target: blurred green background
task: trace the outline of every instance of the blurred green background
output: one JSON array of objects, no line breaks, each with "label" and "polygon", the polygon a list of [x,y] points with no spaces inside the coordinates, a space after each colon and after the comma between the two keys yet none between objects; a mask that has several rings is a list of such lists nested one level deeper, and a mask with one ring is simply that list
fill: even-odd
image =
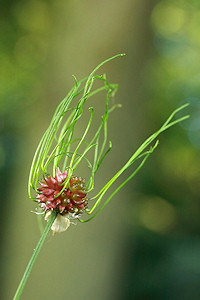
[{"label": "blurred green background", "polygon": [[[108,1],[74,0],[43,1],[35,0],[1,0],[0,5],[0,182],[1,187],[0,250],[0,299],[5,300],[12,299],[17,286],[40,235],[35,214],[30,212],[35,209],[35,204],[27,198],[27,182],[30,166],[35,149],[57,105],[73,85],[72,73],[79,79],[86,76],[98,63],[115,54],[124,52],[128,55],[105,65],[98,74],[106,73],[109,81],[121,84],[114,101],[122,103],[122,107],[111,115],[109,125],[109,137],[113,144],[112,152],[104,165],[100,170],[96,186],[97,190],[123,165],[144,139],[159,127],[176,107],[186,102],[192,103],[186,112],[191,114],[191,119],[167,131],[160,138],[160,145],[134,180],[128,184],[92,222],[71,226],[67,232],[48,238],[25,288],[22,299],[50,299],[141,300],[179,300],[200,299],[200,200],[199,177],[200,156],[200,2],[196,0],[166,0],[162,1],[146,0],[112,0]],[[97,96],[96,108],[100,109],[101,103]]]}]

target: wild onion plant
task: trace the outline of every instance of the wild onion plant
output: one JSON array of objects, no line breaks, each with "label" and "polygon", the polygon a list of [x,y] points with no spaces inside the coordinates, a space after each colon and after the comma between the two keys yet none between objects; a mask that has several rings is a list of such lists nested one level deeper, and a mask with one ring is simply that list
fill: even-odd
[{"label": "wild onion plant", "polygon": [[[188,118],[188,116],[184,116],[177,119],[173,120],[174,115],[188,105],[186,104],[180,107],[174,111],[160,129],[151,135],[136,151],[121,168],[91,199],[89,195],[94,188],[95,184],[95,176],[112,147],[111,142],[107,144],[107,124],[109,115],[118,105],[112,104],[111,99],[119,87],[115,84],[110,84],[104,75],[96,75],[97,70],[104,64],[124,54],[120,54],[106,60],[97,66],[89,76],[79,81],[78,82],[74,75],[75,85],[57,107],[49,126],[43,136],[36,150],[31,167],[28,185],[28,189],[29,197],[39,205],[40,213],[48,222],[36,247],[14,297],[14,300],[19,299],[35,261],[51,228],[54,235],[58,232],[62,232],[66,230],[73,219],[77,219],[82,223],[92,220],[109,202],[115,195],[127,182],[131,180],[142,167],[149,156],[154,151],[158,144],[157,136],[170,127]],[[106,99],[104,105],[104,113],[97,128],[92,134],[92,137],[88,138],[93,125],[96,121],[94,117],[94,107],[89,108],[90,115],[86,126],[83,131],[81,136],[75,136],[75,129],[80,127],[80,120],[85,114],[85,105],[89,98],[93,97],[102,91],[106,91]],[[76,176],[77,168],[83,162],[87,162],[89,173],[87,180]],[[112,193],[107,197],[107,193],[111,187],[128,168],[132,168],[132,173],[123,181],[117,185]],[[94,88],[94,83],[98,81],[102,84],[99,88]],[[82,219],[82,213],[85,213],[86,218]]]}]

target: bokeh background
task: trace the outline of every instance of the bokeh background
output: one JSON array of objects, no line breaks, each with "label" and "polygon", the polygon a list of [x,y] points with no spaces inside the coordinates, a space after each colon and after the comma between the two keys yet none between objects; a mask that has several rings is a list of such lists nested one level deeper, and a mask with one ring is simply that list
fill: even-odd
[{"label": "bokeh background", "polygon": [[[107,1],[75,0],[44,1],[40,0],[0,0],[0,184],[1,188],[0,249],[0,299],[5,300],[12,299],[17,286],[40,235],[35,214],[30,212],[35,209],[35,204],[27,198],[27,182],[31,161],[36,147],[51,118],[53,112],[59,102],[73,85],[72,73],[79,79],[86,76],[101,61],[115,54],[125,52],[127,56],[111,62],[100,69],[99,74],[106,73],[109,80],[121,86],[114,100],[123,106],[111,115],[109,125],[109,138],[113,144],[112,152],[104,165],[100,170],[96,190],[120,168],[143,141],[164,122],[172,110],[186,102],[190,102],[190,106],[185,112],[191,114],[190,119],[164,133],[160,138],[160,145],[134,180],[121,190],[104,210],[91,222],[70,227],[68,231],[54,237],[49,236],[33,270],[21,299],[104,300],[118,299],[135,300],[179,300],[200,299],[200,203],[199,174],[200,158],[199,154],[200,138],[200,2],[196,0],[111,0]],[[97,98],[96,110],[100,109],[101,101]]]}]

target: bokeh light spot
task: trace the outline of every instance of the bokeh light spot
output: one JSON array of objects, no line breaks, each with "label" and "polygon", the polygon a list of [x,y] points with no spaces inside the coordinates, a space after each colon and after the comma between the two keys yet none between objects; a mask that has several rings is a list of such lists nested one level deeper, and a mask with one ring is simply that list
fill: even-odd
[{"label": "bokeh light spot", "polygon": [[167,232],[169,230],[173,227],[175,220],[175,211],[172,205],[163,199],[158,197],[150,197],[152,198],[147,198],[141,206],[141,208],[139,218],[142,225],[151,230],[156,232],[163,233]]},{"label": "bokeh light spot", "polygon": [[50,23],[50,19],[48,7],[48,4],[43,1],[39,1],[35,0],[37,1],[27,1],[22,5],[20,1],[13,10],[14,14],[19,24],[22,28],[33,32],[37,31],[38,32],[44,32],[49,29]]},{"label": "bokeh light spot", "polygon": [[45,59],[46,57],[46,46],[45,42],[37,36],[33,35],[28,35],[20,37],[16,43],[14,51],[15,57],[20,66],[24,68],[34,68],[41,64]]},{"label": "bokeh light spot", "polygon": [[162,2],[161,1],[154,9],[152,13],[151,20],[153,26],[156,30],[158,32],[162,35],[165,36],[169,36],[177,32],[181,29],[184,24],[186,15],[185,14],[184,10],[175,6],[170,5],[170,4],[166,5],[166,3]]}]

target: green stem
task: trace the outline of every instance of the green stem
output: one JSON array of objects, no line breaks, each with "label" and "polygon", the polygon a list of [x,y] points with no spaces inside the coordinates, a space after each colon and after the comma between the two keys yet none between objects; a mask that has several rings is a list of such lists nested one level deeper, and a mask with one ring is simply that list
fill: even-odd
[{"label": "green stem", "polygon": [[13,300],[17,300],[21,298],[20,297],[23,291],[29,276],[31,272],[33,266],[41,249],[48,234],[55,219],[57,214],[54,212],[53,212],[50,218],[38,243],[28,264],[23,276],[18,287],[14,297]]}]

